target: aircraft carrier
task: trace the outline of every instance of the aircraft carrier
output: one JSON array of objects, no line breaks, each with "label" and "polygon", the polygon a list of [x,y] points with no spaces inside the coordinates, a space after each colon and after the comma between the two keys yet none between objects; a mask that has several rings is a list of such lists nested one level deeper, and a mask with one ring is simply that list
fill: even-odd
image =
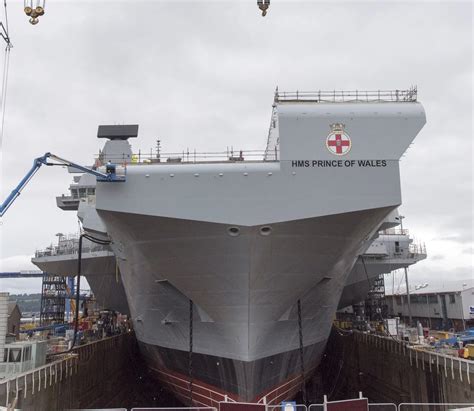
[{"label": "aircraft carrier", "polygon": [[[121,164],[126,174],[126,181],[111,185],[79,178],[86,190],[78,198],[62,196],[57,199],[60,208],[77,210],[85,232],[111,240],[110,250],[97,250],[84,267],[86,275],[98,297],[104,287],[120,289],[115,302],[107,291],[102,297],[112,305],[118,304],[130,312],[143,357],[155,376],[184,402],[211,406],[225,399],[273,404],[292,397],[319,363],[328,338],[335,310],[364,297],[371,279],[394,265],[383,266],[374,250],[379,233],[399,225],[396,211],[401,202],[399,160],[425,123],[425,114],[415,89],[367,92],[276,92],[266,149],[259,159],[254,152],[228,152],[220,159],[213,155],[207,157],[195,152],[166,158],[160,152],[146,156],[134,154],[127,139],[137,136],[138,126],[100,126],[98,136],[108,139],[94,165],[101,171],[111,164]],[[73,275],[63,256],[39,255],[32,261],[45,271]],[[408,258],[398,266],[407,266],[424,253],[413,249],[406,235],[406,247],[398,247],[398,253]],[[93,275],[105,274],[102,285],[94,284]]]}]

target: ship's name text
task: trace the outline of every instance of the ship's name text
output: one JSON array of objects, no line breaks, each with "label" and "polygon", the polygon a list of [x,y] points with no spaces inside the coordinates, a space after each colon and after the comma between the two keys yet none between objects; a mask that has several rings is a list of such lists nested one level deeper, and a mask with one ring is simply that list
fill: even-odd
[{"label": "ship's name text", "polygon": [[305,168],[310,167],[317,167],[321,168],[328,167],[344,167],[348,168],[355,167],[387,167],[387,160],[292,160],[292,167],[301,167]]}]

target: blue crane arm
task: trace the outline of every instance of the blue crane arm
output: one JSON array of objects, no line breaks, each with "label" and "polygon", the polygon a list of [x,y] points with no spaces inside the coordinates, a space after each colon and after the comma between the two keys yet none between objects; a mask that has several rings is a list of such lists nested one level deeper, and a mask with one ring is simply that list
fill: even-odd
[{"label": "blue crane arm", "polygon": [[[85,173],[91,174],[97,177],[101,181],[124,181],[126,178],[118,176],[114,173],[105,174],[96,170],[93,170],[64,159],[48,152],[42,156],[34,159],[32,168],[29,171],[0,206],[0,217],[2,217],[19,195],[25,186],[26,186],[42,165],[52,166],[53,165],[64,165],[71,166]],[[59,163],[52,163],[48,162],[48,158],[50,158],[57,161]]]},{"label": "blue crane arm", "polygon": [[48,153],[47,153],[41,157],[36,158],[33,162],[33,166],[25,176],[20,182],[12,191],[5,201],[1,204],[0,209],[0,218],[5,213],[15,200],[20,194],[22,190],[36,173],[43,164],[47,164]]},{"label": "blue crane arm", "polygon": [[[106,174],[80,165],[64,159],[53,154],[49,153],[47,153],[48,157],[57,161],[63,165],[70,166],[75,168],[86,173],[94,175],[102,181],[105,180],[109,181],[113,181],[115,177],[110,174]],[[52,165],[49,163],[47,163],[47,165]]]}]

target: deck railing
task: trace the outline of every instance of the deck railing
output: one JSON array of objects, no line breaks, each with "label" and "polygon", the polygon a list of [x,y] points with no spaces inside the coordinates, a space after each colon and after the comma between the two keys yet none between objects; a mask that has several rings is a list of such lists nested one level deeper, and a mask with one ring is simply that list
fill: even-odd
[{"label": "deck railing", "polygon": [[[168,164],[210,163],[234,162],[249,161],[277,161],[279,156],[277,150],[269,154],[264,150],[235,150],[231,147],[224,151],[217,151],[203,152],[192,149],[188,149],[178,152],[159,152],[154,149],[148,151],[140,150],[132,155],[130,159],[124,155],[113,157],[107,156],[107,159],[114,163],[127,165]],[[105,160],[96,154],[96,164],[102,164]]]},{"label": "deck railing", "polygon": [[409,231],[408,229],[394,228],[390,228],[392,229],[387,229],[380,232],[383,235],[404,235],[408,236],[409,235]]},{"label": "deck railing", "polygon": [[417,101],[417,87],[412,87],[406,90],[379,90],[363,91],[359,90],[347,91],[338,90],[328,91],[302,91],[282,92],[277,90],[275,94],[275,102],[292,102],[296,101],[309,102],[334,103],[357,102],[365,103],[366,102],[413,102]]},{"label": "deck railing", "polygon": [[[59,241],[59,245],[51,245],[44,249],[38,250],[35,251],[35,258],[48,257],[52,256],[65,255],[73,255],[78,254],[79,234],[75,233],[63,236]],[[110,246],[106,245],[101,245],[93,243],[85,238],[83,242],[82,252],[83,254],[95,252],[107,251],[111,251]]]}]

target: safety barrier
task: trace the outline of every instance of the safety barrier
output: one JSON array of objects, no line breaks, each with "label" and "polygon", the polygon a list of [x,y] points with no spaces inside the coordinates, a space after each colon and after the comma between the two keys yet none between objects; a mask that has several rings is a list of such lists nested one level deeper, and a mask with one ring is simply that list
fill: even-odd
[{"label": "safety barrier", "polygon": [[419,347],[411,346],[404,342],[396,339],[392,337],[388,337],[354,331],[355,338],[361,340],[367,344],[371,344],[386,352],[391,352],[401,354],[409,357],[410,365],[417,368],[426,369],[431,372],[442,373],[445,377],[449,377],[453,380],[457,380],[461,382],[466,381],[469,385],[471,382],[472,373],[474,373],[473,361],[461,358],[430,351],[425,350]]},{"label": "safety barrier", "polygon": [[395,404],[391,403],[369,403],[368,408],[369,411],[397,411],[397,407]]},{"label": "safety barrier", "polygon": [[[371,411],[397,411],[397,405],[393,403],[369,403],[368,406],[368,410]],[[325,404],[313,404],[308,407],[308,411],[326,411]]]},{"label": "safety barrier", "polygon": [[147,408],[132,408],[131,411],[217,411],[217,408],[211,407],[151,407]]},{"label": "safety barrier", "polygon": [[474,411],[474,403],[401,403],[398,407],[398,411],[452,411],[456,410],[461,411]]},{"label": "safety barrier", "polygon": [[[288,411],[288,407],[286,410],[285,407],[281,404],[277,404],[279,405],[267,405],[266,407],[266,411]],[[298,404],[290,404],[291,407],[289,411],[308,411],[308,407],[306,405]]]},{"label": "safety barrier", "polygon": [[38,392],[71,376],[77,371],[77,365],[78,355],[72,354],[63,358],[47,364],[41,367],[22,373],[18,374],[0,381],[0,398],[4,398],[4,406],[7,407],[17,402],[21,394],[25,399],[30,392],[33,395]]}]

